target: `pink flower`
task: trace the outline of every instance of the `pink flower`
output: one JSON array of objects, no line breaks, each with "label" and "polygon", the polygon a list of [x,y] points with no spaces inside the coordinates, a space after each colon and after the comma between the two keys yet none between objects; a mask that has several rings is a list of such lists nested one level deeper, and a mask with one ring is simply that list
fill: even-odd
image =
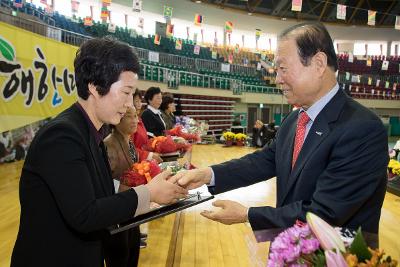
[{"label": "pink flower", "polygon": [[336,252],[334,252],[330,250],[325,250],[325,255],[327,266],[328,267],[346,267],[348,266],[345,260],[340,251],[336,250]]},{"label": "pink flower", "polygon": [[301,252],[304,254],[309,254],[314,252],[318,249],[320,245],[318,240],[315,238],[308,238],[310,239],[306,239],[302,240],[301,245]]}]

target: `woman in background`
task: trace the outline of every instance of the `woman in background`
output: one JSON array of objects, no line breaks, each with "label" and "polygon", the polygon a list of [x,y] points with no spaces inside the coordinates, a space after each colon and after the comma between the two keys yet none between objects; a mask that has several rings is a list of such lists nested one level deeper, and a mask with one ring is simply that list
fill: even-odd
[{"label": "woman in background", "polygon": [[162,136],[165,134],[166,125],[161,115],[161,111],[159,109],[162,102],[162,93],[159,87],[150,87],[146,92],[144,97],[147,104],[147,109],[143,111],[141,118],[147,131],[147,135],[151,137]]},{"label": "woman in background", "polygon": [[[119,124],[111,126],[112,130],[111,134],[103,141],[106,146],[112,175],[116,187],[115,191],[118,192],[124,191],[130,189],[122,178],[125,171],[129,170],[135,162],[138,162],[138,156],[134,146],[130,139],[131,134],[137,130],[138,120],[137,114],[135,108],[129,108]],[[137,266],[139,257],[140,241],[141,243],[139,227],[136,227],[129,230],[110,236],[105,243],[105,256],[107,267],[120,267]],[[137,187],[139,184],[135,184]]]},{"label": "woman in background", "polygon": [[160,107],[162,117],[164,121],[166,126],[166,130],[170,130],[171,129],[175,126],[176,122],[175,116],[174,113],[176,110],[173,95],[169,94],[165,94],[162,98],[162,103]]},{"label": "woman in background", "polygon": [[158,153],[150,152],[144,149],[148,142],[147,130],[146,129],[141,118],[142,103],[142,99],[141,94],[139,89],[136,89],[135,93],[133,95],[133,103],[136,110],[138,116],[138,120],[137,129],[131,136],[131,140],[132,140],[138,153],[139,157],[139,161],[148,160],[154,159],[155,160],[159,163],[163,161]]}]

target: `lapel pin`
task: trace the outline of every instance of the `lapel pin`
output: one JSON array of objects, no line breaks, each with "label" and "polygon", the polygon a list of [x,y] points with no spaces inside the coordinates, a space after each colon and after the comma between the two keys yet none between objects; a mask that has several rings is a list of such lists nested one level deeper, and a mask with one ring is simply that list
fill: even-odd
[{"label": "lapel pin", "polygon": [[322,136],[323,133],[318,131],[316,131],[316,134],[320,136]]}]

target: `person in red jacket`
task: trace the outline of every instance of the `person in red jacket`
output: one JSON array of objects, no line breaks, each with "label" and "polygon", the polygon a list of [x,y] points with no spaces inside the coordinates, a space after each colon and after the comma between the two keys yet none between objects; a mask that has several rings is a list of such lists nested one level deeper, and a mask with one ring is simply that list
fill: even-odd
[{"label": "person in red jacket", "polygon": [[145,160],[148,159],[153,159],[157,161],[159,163],[163,161],[158,153],[148,151],[144,149],[144,146],[147,145],[148,141],[147,131],[144,125],[140,115],[141,115],[142,107],[142,97],[139,89],[136,89],[135,93],[133,95],[133,99],[134,105],[138,113],[139,120],[137,128],[137,131],[131,135],[131,140],[132,140],[139,155],[139,161]]}]

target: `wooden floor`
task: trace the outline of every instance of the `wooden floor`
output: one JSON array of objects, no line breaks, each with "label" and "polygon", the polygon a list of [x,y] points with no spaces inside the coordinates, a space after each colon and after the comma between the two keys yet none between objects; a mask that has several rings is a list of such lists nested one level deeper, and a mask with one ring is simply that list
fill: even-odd
[{"label": "wooden floor", "polygon": [[[210,221],[199,215],[200,210],[211,209],[210,201],[182,212],[159,219],[148,224],[149,235],[147,248],[141,250],[139,266],[215,266],[219,267],[228,266],[265,266],[267,258],[268,243],[257,243],[249,226],[245,224],[227,226]],[[0,165],[0,267],[9,266],[10,257],[18,229],[20,209],[18,195],[18,183],[22,162]],[[387,192],[382,211],[380,233],[381,247],[385,248],[386,252],[395,258],[400,260],[400,198]],[[275,178],[271,180],[216,196],[217,199],[227,199],[236,200],[248,206],[269,205],[275,205]],[[226,148],[219,145],[196,145],[193,150],[192,163],[199,167],[206,166],[242,156],[255,150],[251,148],[232,147]]]}]

